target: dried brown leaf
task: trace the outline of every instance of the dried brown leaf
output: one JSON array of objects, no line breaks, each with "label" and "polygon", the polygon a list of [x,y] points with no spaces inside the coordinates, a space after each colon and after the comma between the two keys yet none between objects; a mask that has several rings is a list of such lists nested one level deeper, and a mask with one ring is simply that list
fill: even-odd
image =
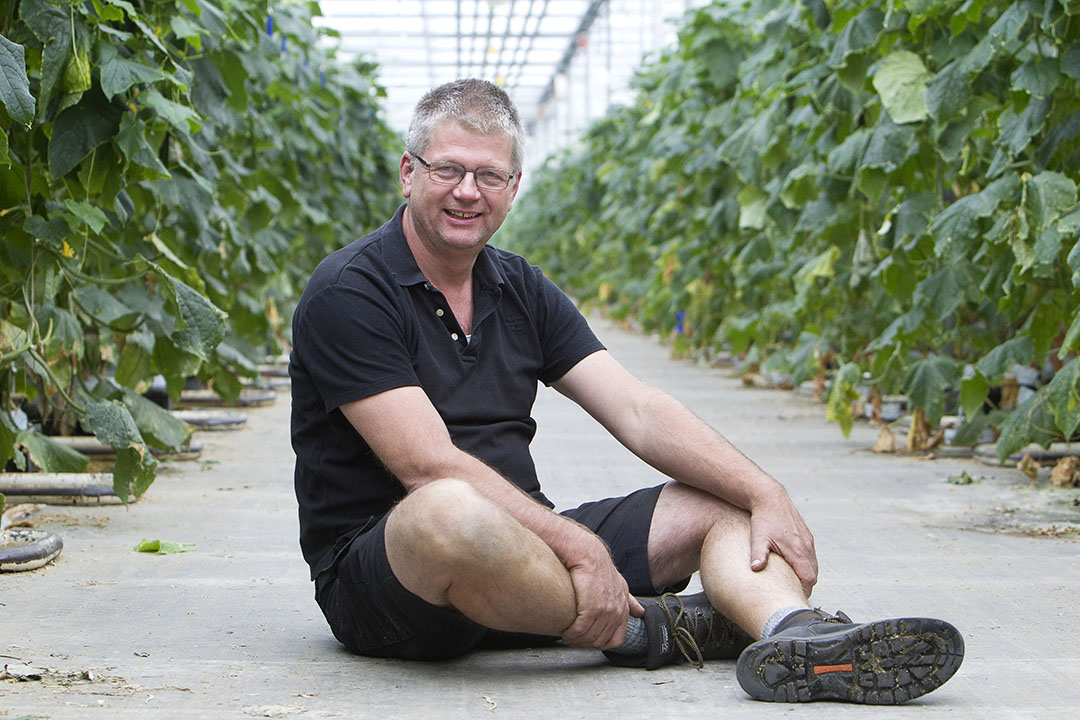
[{"label": "dried brown leaf", "polygon": [[892,453],[897,451],[897,445],[895,435],[887,426],[883,426],[880,430],[878,439],[874,446],[871,448],[872,452],[881,453]]},{"label": "dried brown leaf", "polygon": [[1025,453],[1021,459],[1017,464],[1018,469],[1030,478],[1032,482],[1036,481],[1038,476],[1039,464],[1037,461],[1033,460],[1029,454]]},{"label": "dried brown leaf", "polygon": [[1050,477],[1050,480],[1053,485],[1063,487],[1080,487],[1080,457],[1076,456],[1067,456],[1060,459],[1054,467]]}]

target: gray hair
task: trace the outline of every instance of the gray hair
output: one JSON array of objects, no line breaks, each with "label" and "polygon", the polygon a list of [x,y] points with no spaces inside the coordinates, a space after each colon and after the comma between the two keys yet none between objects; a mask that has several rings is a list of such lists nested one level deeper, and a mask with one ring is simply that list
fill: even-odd
[{"label": "gray hair", "polygon": [[525,133],[516,109],[505,91],[492,83],[481,79],[459,79],[430,90],[418,101],[406,138],[406,150],[411,156],[423,155],[429,147],[435,128],[445,120],[454,120],[469,130],[488,135],[505,134],[511,141],[511,161],[514,173],[521,169],[524,158]]}]

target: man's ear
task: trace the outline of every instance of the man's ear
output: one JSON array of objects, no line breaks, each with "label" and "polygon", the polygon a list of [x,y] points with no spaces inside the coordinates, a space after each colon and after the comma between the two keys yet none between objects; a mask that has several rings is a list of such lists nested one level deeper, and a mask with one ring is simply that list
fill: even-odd
[{"label": "man's ear", "polygon": [[404,152],[401,158],[399,166],[399,177],[402,188],[402,193],[405,198],[409,198],[411,194],[411,189],[414,173],[412,158],[408,152]]},{"label": "man's ear", "polygon": [[522,172],[519,171],[515,178],[515,179],[511,188],[511,208],[513,203],[516,198],[520,185],[522,176]]}]

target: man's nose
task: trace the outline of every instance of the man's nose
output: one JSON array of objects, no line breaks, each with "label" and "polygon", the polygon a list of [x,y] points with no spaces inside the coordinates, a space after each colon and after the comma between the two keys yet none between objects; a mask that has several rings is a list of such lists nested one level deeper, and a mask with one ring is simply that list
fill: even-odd
[{"label": "man's nose", "polygon": [[455,194],[462,197],[473,198],[480,196],[480,190],[476,182],[475,175],[475,171],[467,170],[464,177],[455,187]]}]

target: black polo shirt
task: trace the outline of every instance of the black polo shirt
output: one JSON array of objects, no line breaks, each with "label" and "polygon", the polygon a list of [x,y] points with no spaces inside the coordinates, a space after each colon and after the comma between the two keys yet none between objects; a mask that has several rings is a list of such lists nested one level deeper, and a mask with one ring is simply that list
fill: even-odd
[{"label": "black polo shirt", "polygon": [[529,449],[536,427],[531,415],[539,381],[550,385],[588,355],[603,348],[571,300],[537,269],[518,256],[487,245],[478,256],[473,271],[474,300],[473,335],[467,340],[442,293],[429,284],[415,262],[402,231],[403,205],[388,224],[327,257],[313,274],[294,313],[290,374],[292,382],[292,442],[296,457],[294,481],[299,507],[301,548],[314,576],[334,561],[332,551],[374,519],[383,516],[404,493],[403,486],[381,464],[338,407],[397,387],[420,386],[444,420],[455,445],[475,456],[545,504]]}]

